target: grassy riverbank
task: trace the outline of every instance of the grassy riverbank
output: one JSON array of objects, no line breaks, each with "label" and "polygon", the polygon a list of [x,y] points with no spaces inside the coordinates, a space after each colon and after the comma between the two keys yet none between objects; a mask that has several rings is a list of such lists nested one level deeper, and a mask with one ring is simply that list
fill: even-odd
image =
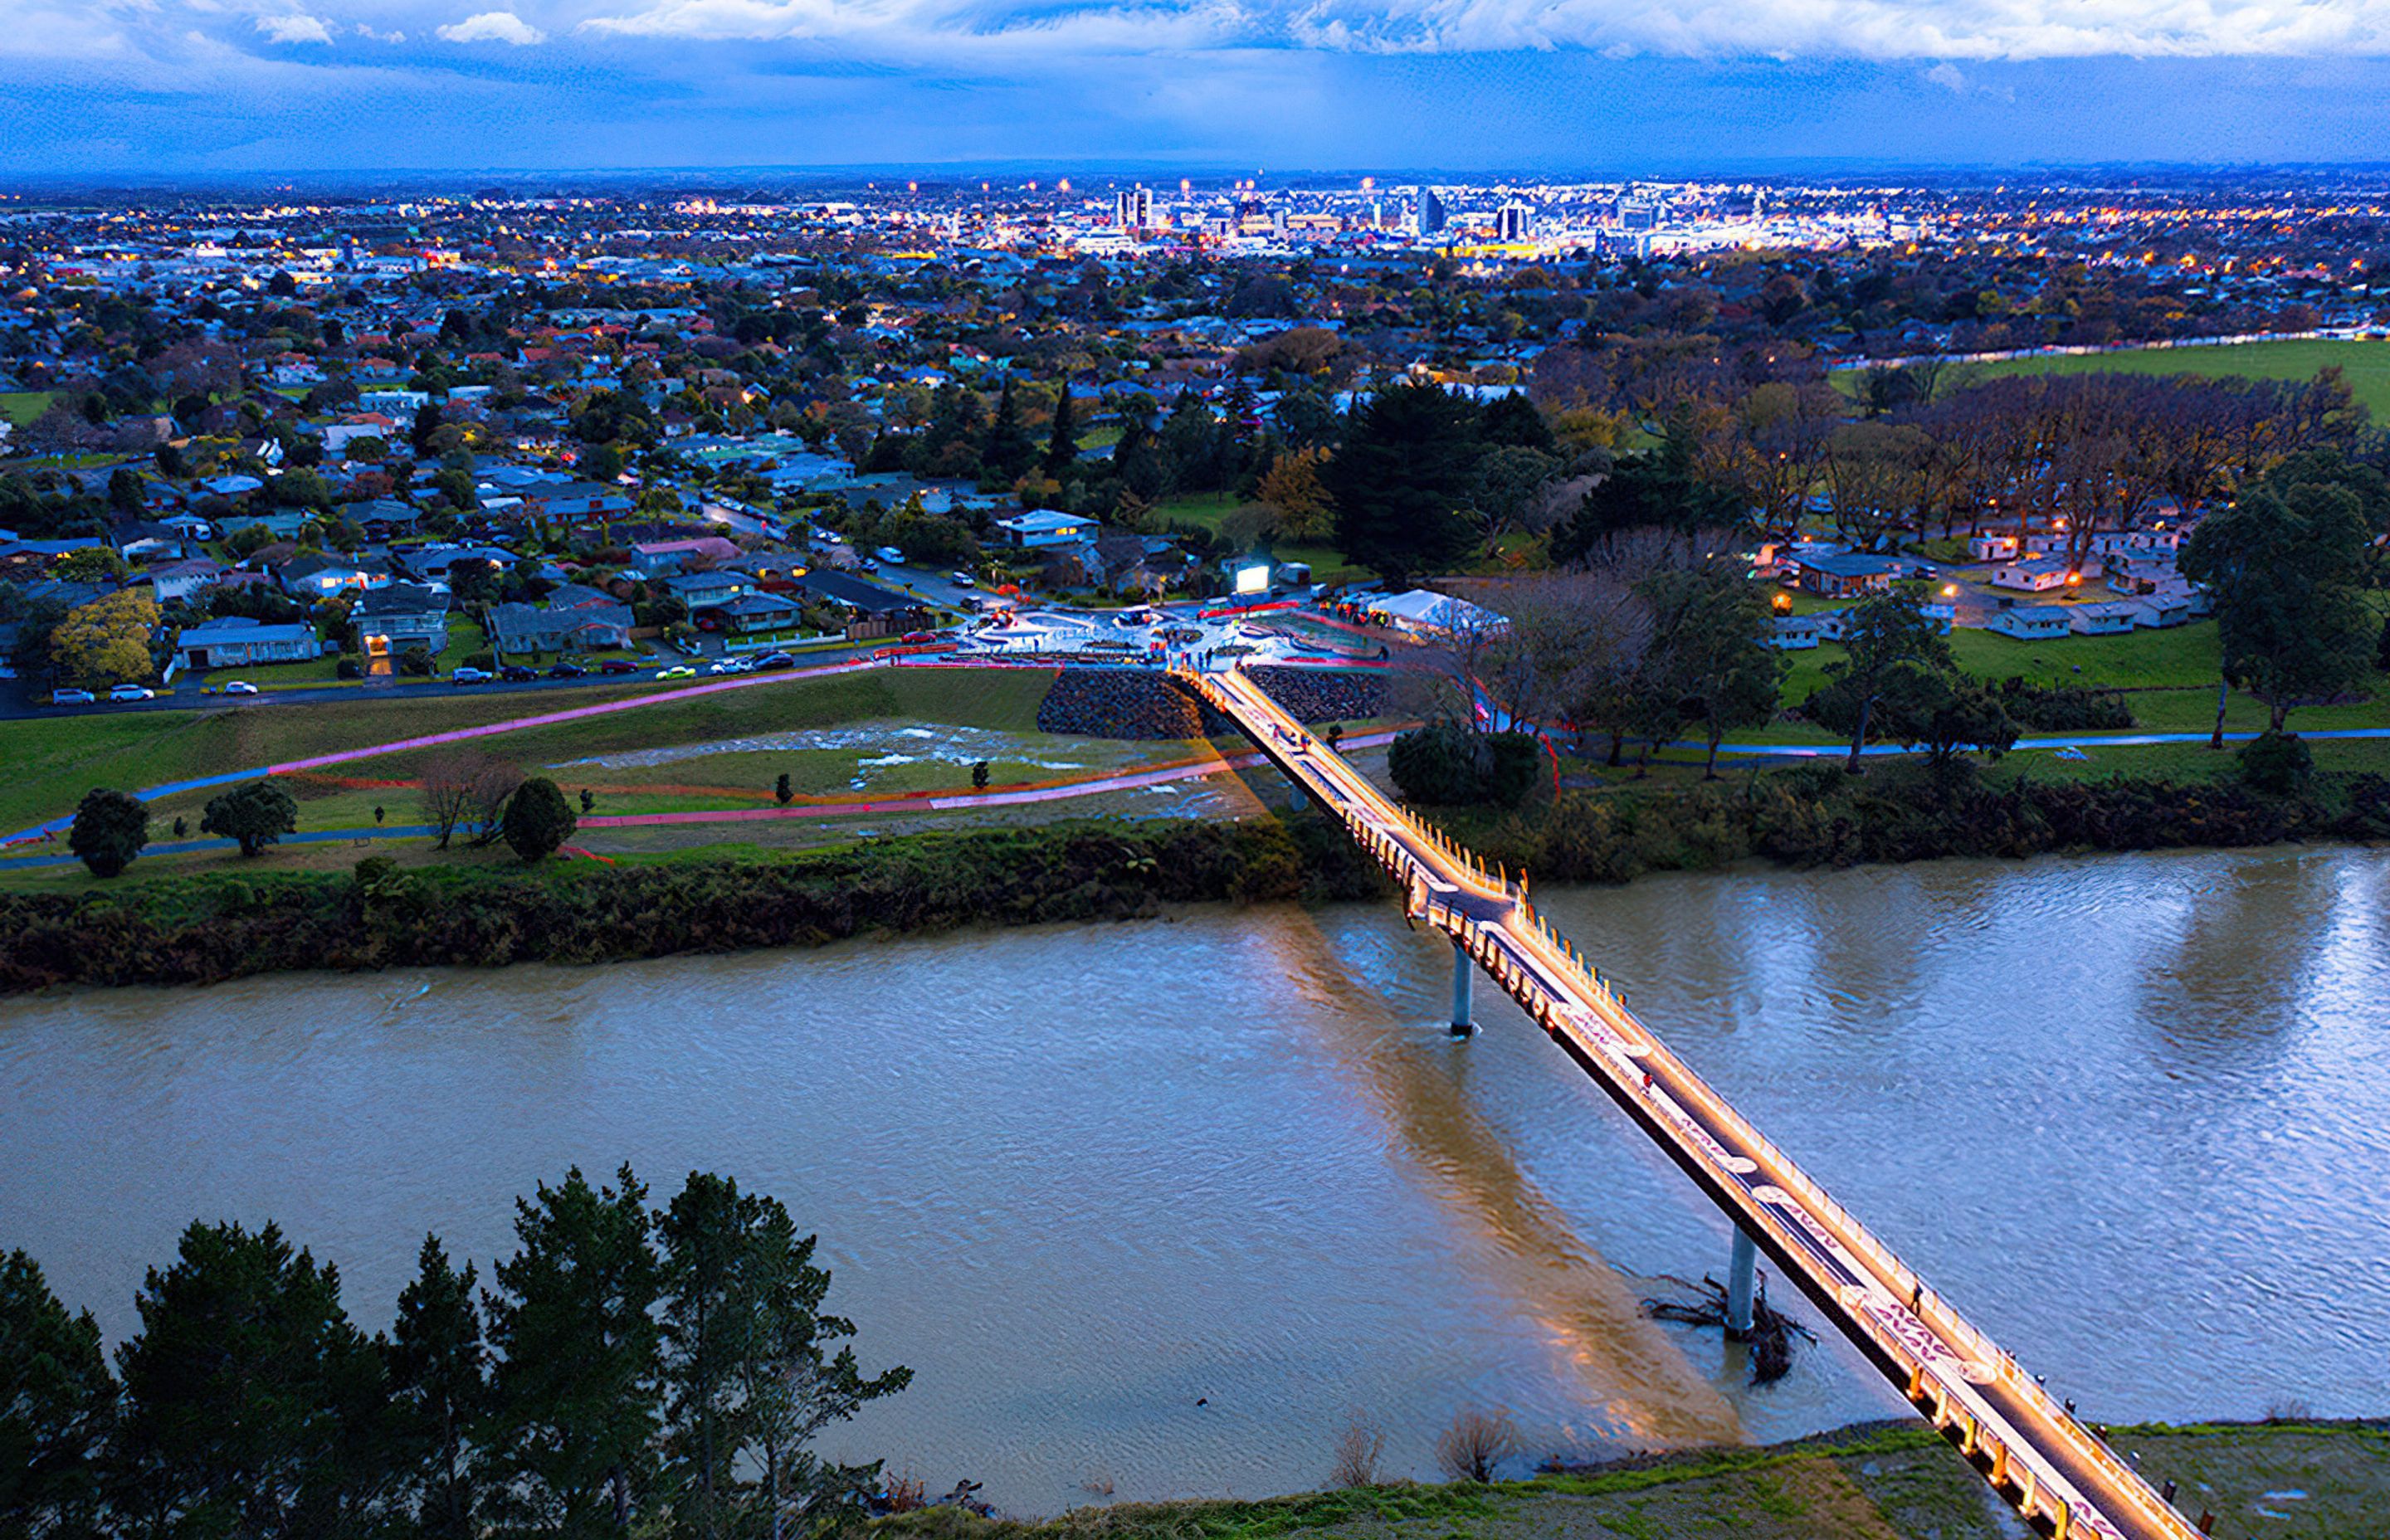
[{"label": "grassy riverbank", "polygon": [[[1084,1536],[1152,1536],[1159,1540],[1257,1540],[1300,1534],[1353,1540],[1538,1540],[1557,1535],[1625,1540],[2006,1540],[2019,1532],[1979,1479],[1927,1429],[1902,1426],[1845,1431],[1783,1446],[1708,1450],[1541,1475],[1531,1481],[1440,1485],[1397,1483],[1253,1501],[1202,1501],[1083,1508],[1048,1521],[985,1521],[946,1507],[894,1516],[874,1526],[881,1535],[935,1540],[1078,1540]],[[2390,1508],[2390,1430],[2380,1424],[2285,1422],[2114,1429],[2112,1440],[2156,1481],[2176,1480],[2194,1521],[2203,1506],[2215,1511],[2217,1539],[2374,1540]]]}]

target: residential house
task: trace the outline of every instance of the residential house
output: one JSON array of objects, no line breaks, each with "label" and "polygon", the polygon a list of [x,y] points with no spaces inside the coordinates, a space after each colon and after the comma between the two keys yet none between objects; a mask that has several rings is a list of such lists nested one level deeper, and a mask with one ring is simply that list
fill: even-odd
[{"label": "residential house", "polygon": [[562,610],[542,609],[525,604],[508,603],[491,606],[486,619],[495,653],[501,660],[557,653],[607,650],[627,646],[634,618],[630,606],[617,602]]},{"label": "residential house", "polygon": [[2069,627],[2076,635],[2112,635],[2130,633],[2139,622],[2145,607],[2139,601],[2120,599],[2087,602],[2066,607]]},{"label": "residential house", "polygon": [[221,563],[206,558],[195,558],[150,569],[149,575],[158,602],[189,601],[207,588],[221,584],[229,570]]},{"label": "residential house", "polygon": [[1994,586],[2035,593],[2049,591],[2065,587],[2073,571],[2063,559],[2043,558],[2009,563],[1995,569],[1991,578]]},{"label": "residential house", "polygon": [[1891,558],[1851,553],[1803,556],[1797,561],[1798,570],[1792,581],[1798,586],[1821,597],[1852,598],[1886,591],[1903,565]]},{"label": "residential house", "polygon": [[1786,650],[1805,650],[1818,648],[1822,639],[1818,622],[1822,617],[1814,615],[1784,615],[1772,618],[1770,634],[1765,638],[1768,646]]},{"label": "residential house", "polygon": [[2166,628],[2186,623],[2191,617],[2192,605],[2191,594],[2186,590],[2154,592],[2137,600],[2141,614],[2139,623],[2147,628]]},{"label": "residential house", "polygon": [[743,595],[756,591],[757,582],[751,574],[736,571],[705,571],[694,572],[676,572],[663,579],[660,586],[666,592],[683,600],[692,612],[724,604]]},{"label": "residential house", "polygon": [[380,560],[325,554],[298,557],[284,564],[277,574],[281,588],[295,597],[311,599],[327,597],[347,589],[364,589],[380,586],[393,581],[390,565]]},{"label": "residential house", "polygon": [[700,569],[709,561],[717,564],[737,559],[739,549],[726,538],[710,536],[638,543],[632,547],[633,566],[641,575],[650,578],[686,571],[693,558]]},{"label": "residential house", "polygon": [[312,626],[301,622],[267,623],[246,617],[223,617],[181,631],[174,649],[186,667],[196,670],[238,668],[262,664],[309,661],[320,655],[321,646]]},{"label": "residential house", "polygon": [[128,560],[180,560],[186,553],[186,537],[182,532],[162,522],[133,521],[113,526],[111,539],[119,554]]},{"label": "residential house", "polygon": [[719,618],[726,631],[741,635],[794,629],[800,623],[801,607],[798,601],[777,593],[757,591],[742,594],[713,609],[710,613]]},{"label": "residential house", "polygon": [[1002,532],[1006,542],[1016,548],[1032,549],[1074,543],[1094,533],[1098,527],[1096,520],[1050,510],[1036,510],[995,521],[995,527]]},{"label": "residential house", "polygon": [[2067,608],[2062,606],[2020,606],[1998,611],[1985,628],[2015,639],[2025,640],[2051,639],[2068,635],[2070,629]]},{"label": "residential house", "polygon": [[448,594],[424,584],[394,582],[359,596],[350,610],[352,632],[369,675],[392,673],[395,660],[412,647],[420,646],[436,658],[448,643]]},{"label": "residential house", "polygon": [[1970,549],[1973,559],[1980,562],[2012,562],[2019,556],[2019,544],[2016,535],[1984,533],[1971,537]]}]

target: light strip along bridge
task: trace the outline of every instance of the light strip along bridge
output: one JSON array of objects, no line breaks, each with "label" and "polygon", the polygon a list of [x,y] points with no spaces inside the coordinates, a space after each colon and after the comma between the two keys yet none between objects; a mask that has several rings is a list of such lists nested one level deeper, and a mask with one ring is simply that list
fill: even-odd
[{"label": "light strip along bridge", "polygon": [[2115,1540],[2196,1540],[2199,1533],[2104,1443],[1867,1230],[1627,1011],[1613,987],[1528,902],[1525,879],[1489,874],[1471,853],[1409,815],[1306,731],[1238,668],[1218,675],[1181,670],[1176,675],[1237,725],[1303,791],[1332,813],[1404,888],[1407,913],[1451,937],[1456,949],[1455,1023],[1465,1027],[1471,964],[1497,982],[1726,1213],[1737,1228],[1728,1323],[1748,1330],[1752,1246],[1755,1243],[2039,1534]]}]

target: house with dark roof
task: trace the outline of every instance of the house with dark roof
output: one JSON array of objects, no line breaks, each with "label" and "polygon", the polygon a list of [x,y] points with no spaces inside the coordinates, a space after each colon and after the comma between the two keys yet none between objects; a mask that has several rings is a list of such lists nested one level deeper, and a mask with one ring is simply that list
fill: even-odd
[{"label": "house with dark roof", "polygon": [[412,647],[420,646],[435,657],[448,645],[448,595],[428,585],[396,582],[360,595],[350,610],[351,630],[369,674],[383,674],[392,671],[395,659]]},{"label": "house with dark roof", "polygon": [[500,661],[559,653],[605,650],[627,646],[633,622],[631,607],[619,603],[557,610],[515,602],[492,606],[487,614],[488,630],[495,653]]}]

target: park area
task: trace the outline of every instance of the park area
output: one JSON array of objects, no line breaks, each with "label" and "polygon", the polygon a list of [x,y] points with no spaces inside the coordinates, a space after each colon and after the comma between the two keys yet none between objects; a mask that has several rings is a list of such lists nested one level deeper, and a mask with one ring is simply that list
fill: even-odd
[{"label": "park area", "polygon": [[[2074,375],[2104,373],[2293,380],[2311,380],[2324,367],[2340,367],[2357,403],[2369,408],[2374,421],[2390,420],[2390,340],[2301,340],[2207,346],[2121,349],[2095,353],[2030,357],[1959,365],[1941,383],[1943,391],[1976,380],[2015,375]],[[1853,368],[1832,376],[1845,392],[1857,390],[1866,371]]]}]

